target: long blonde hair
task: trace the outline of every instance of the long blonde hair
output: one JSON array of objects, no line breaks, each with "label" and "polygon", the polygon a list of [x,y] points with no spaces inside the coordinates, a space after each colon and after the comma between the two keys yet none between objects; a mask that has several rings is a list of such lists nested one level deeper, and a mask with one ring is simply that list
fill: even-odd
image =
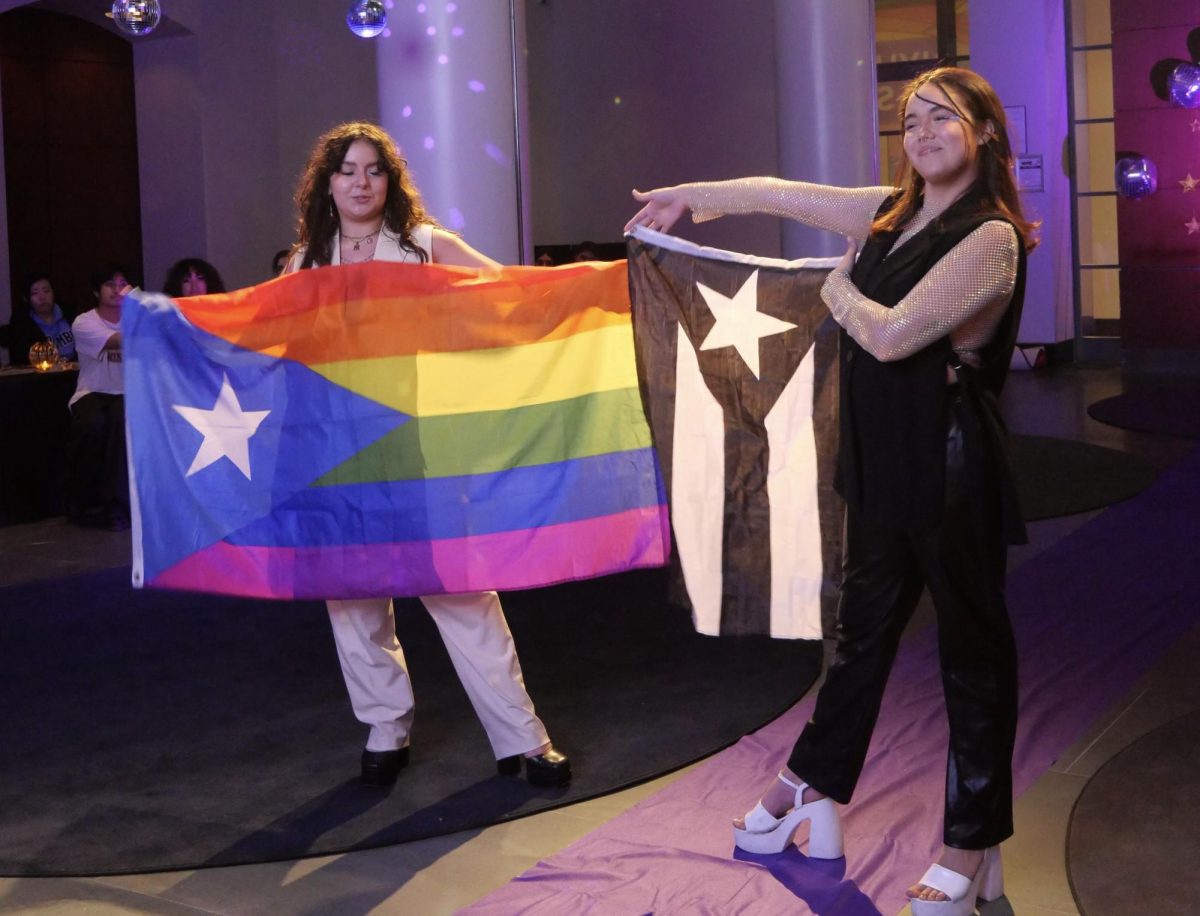
[{"label": "long blonde hair", "polygon": [[[985,206],[1009,220],[1019,234],[1026,251],[1032,251],[1038,243],[1035,231],[1040,223],[1026,219],[1023,214],[1013,168],[1014,161],[1004,109],[992,86],[982,77],[972,71],[955,67],[939,67],[919,75],[906,86],[899,99],[898,108],[902,120],[909,100],[922,88],[931,84],[942,91],[964,124],[969,156],[978,160],[979,168],[978,186]],[[894,205],[872,223],[872,231],[896,231],[902,229],[919,210],[925,182],[904,154],[901,164],[898,183],[900,194]],[[993,125],[980,144],[978,134],[988,120]]]}]

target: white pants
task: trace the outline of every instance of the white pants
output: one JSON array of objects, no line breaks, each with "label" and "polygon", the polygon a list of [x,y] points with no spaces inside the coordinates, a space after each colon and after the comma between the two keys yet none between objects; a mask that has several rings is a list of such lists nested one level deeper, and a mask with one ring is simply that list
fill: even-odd
[{"label": "white pants", "polygon": [[[547,733],[525,688],[515,646],[496,592],[426,596],[420,598],[437,626],[456,671],[485,730],[497,759],[533,751],[548,742]],[[384,751],[407,746],[414,714],[414,697],[402,649],[397,638],[392,603],[388,598],[327,601],[327,606],[344,678],[356,717],[371,728],[366,749]]]}]

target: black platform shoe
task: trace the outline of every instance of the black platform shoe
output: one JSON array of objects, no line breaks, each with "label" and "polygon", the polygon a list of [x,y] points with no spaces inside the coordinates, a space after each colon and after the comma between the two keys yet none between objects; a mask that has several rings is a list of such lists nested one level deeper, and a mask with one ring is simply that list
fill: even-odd
[{"label": "black platform shoe", "polygon": [[552,748],[544,753],[531,757],[516,755],[497,760],[497,768],[500,775],[515,776],[520,774],[522,761],[524,761],[526,778],[531,785],[539,787],[552,787],[566,785],[572,777],[569,757]]},{"label": "black platform shoe", "polygon": [[395,750],[385,751],[363,750],[361,760],[361,774],[360,779],[363,784],[370,787],[383,788],[390,786],[396,782],[399,771],[409,764],[409,748],[406,746]]}]

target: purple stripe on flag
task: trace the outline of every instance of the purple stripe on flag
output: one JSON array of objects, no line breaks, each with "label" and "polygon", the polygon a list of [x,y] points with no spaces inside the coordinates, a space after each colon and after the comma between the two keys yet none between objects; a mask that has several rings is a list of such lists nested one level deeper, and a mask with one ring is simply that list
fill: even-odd
[{"label": "purple stripe on flag", "polygon": [[526,589],[633,569],[660,566],[667,562],[663,547],[670,542],[666,506],[650,506],[602,517],[537,528],[429,542],[335,545],[314,548],[239,546],[221,542],[188,557],[147,583],[155,587],[284,599],[316,599],[342,594],[352,569],[354,581],[364,583],[359,597],[455,593],[497,589]]}]

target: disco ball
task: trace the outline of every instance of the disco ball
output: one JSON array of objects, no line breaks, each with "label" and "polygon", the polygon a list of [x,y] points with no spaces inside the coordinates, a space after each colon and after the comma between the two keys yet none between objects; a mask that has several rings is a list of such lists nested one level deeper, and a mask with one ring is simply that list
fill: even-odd
[{"label": "disco ball", "polygon": [[1173,68],[1168,80],[1167,93],[1170,100],[1174,105],[1185,108],[1200,108],[1200,67],[1194,64],[1182,63]]},{"label": "disco ball", "polygon": [[1115,173],[1115,182],[1118,193],[1127,198],[1138,199],[1146,197],[1154,193],[1157,188],[1157,170],[1154,162],[1145,157],[1127,157],[1117,161]]},{"label": "disco ball", "polygon": [[161,17],[161,8],[158,0],[114,0],[111,10],[111,17],[119,28],[128,33],[137,36],[145,35],[153,31],[159,24]]},{"label": "disco ball", "polygon": [[348,26],[353,33],[362,38],[374,38],[383,32],[387,24],[387,14],[382,0],[356,0],[351,5],[347,13],[346,21]]}]

